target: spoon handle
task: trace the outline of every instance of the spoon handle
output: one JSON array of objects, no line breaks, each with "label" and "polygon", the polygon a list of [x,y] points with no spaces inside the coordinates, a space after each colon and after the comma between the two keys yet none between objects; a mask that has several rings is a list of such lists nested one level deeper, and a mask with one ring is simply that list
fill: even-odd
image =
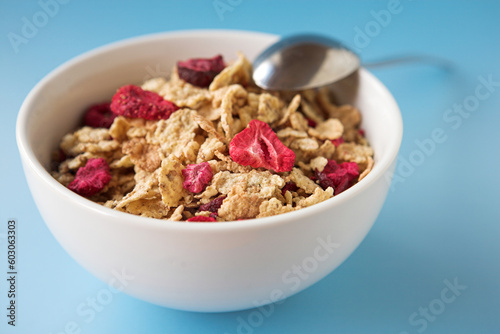
[{"label": "spoon handle", "polygon": [[454,67],[454,64],[450,61],[446,59],[439,57],[431,55],[419,54],[414,54],[412,55],[405,55],[393,56],[388,58],[372,61],[367,62],[362,65],[367,68],[373,69],[386,67],[391,66],[402,65],[414,63],[426,64],[434,66],[440,67],[447,71],[451,71]]}]

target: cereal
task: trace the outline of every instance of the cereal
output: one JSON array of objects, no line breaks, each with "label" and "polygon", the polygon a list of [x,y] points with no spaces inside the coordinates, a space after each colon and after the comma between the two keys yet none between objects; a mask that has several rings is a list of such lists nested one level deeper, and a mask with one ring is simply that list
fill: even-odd
[{"label": "cereal", "polygon": [[294,168],[290,174],[290,180],[294,182],[297,186],[297,187],[302,189],[306,192],[304,193],[310,194],[314,193],[315,189],[319,187],[316,183],[315,183],[309,178],[305,176],[303,172],[299,169],[298,168]]},{"label": "cereal", "polygon": [[297,207],[295,207],[295,208],[288,204],[287,205],[283,205],[283,203],[276,198],[272,198],[270,199],[262,202],[259,207],[259,213],[256,218],[266,217],[293,211],[297,209]]},{"label": "cereal", "polygon": [[179,205],[174,211],[170,217],[170,220],[176,221],[180,221],[183,219],[182,214],[184,210],[184,205]]},{"label": "cereal", "polygon": [[301,96],[298,94],[296,95],[295,95],[289,104],[282,118],[277,125],[281,125],[285,124],[288,120],[291,114],[295,113],[300,105],[301,100]]},{"label": "cereal", "polygon": [[163,203],[160,197],[157,196],[152,198],[142,199],[129,203],[126,208],[126,212],[133,214],[151,218],[155,218],[159,219],[166,218],[168,214],[169,210]]},{"label": "cereal", "polygon": [[289,117],[290,124],[292,128],[298,131],[308,131],[309,127],[309,123],[302,113],[296,112],[292,112]]},{"label": "cereal", "polygon": [[317,109],[313,108],[310,103],[305,100],[301,100],[301,104],[302,110],[305,116],[311,121],[312,121],[317,124],[323,122],[323,118],[321,114],[319,113]]},{"label": "cereal", "polygon": [[239,85],[231,85],[222,99],[221,108],[222,110],[220,118],[220,123],[225,134],[226,138],[228,142],[232,140],[233,134],[233,123],[234,123],[232,114],[233,112],[234,99],[241,95],[246,96],[246,91]]},{"label": "cereal", "polygon": [[92,128],[86,126],[71,134],[64,136],[61,142],[60,147],[64,154],[69,157],[73,157],[83,153],[108,153],[115,150],[119,147],[119,144],[113,140],[109,134],[108,129],[100,128]]},{"label": "cereal", "polygon": [[122,152],[129,158],[132,163],[140,168],[149,172],[153,172],[161,165],[161,161],[159,153],[159,146],[152,144],[148,144],[145,138],[132,138],[122,144]]},{"label": "cereal", "polygon": [[225,144],[220,140],[225,140],[222,138],[209,135],[199,149],[196,161],[198,163],[206,161],[209,161],[213,159],[216,152],[221,152],[226,148]]},{"label": "cereal", "polygon": [[146,91],[151,91],[157,93],[161,95],[160,92],[167,82],[166,78],[161,77],[158,77],[147,80],[141,86],[142,89]]},{"label": "cereal", "polygon": [[352,129],[357,129],[361,121],[361,115],[357,109],[351,105],[347,105],[337,106],[331,103],[328,97],[328,91],[322,88],[317,96],[318,105],[322,108],[328,113],[330,118],[335,118],[340,120],[344,127],[345,131]]},{"label": "cereal", "polygon": [[212,82],[209,87],[209,91],[215,91],[222,87],[229,86],[233,84],[240,84],[244,86],[251,82],[252,65],[250,63],[242,54],[239,54],[236,62],[230,66],[227,66],[220,74],[216,76]]},{"label": "cereal", "polygon": [[198,126],[208,133],[212,135],[220,142],[223,143],[225,142],[225,138],[218,132],[217,131],[213,125],[213,123],[204,117],[198,114],[192,114],[192,117],[194,121],[198,124]]},{"label": "cereal", "polygon": [[264,93],[259,96],[259,104],[257,114],[257,119],[266,123],[272,123],[277,120],[280,116],[280,110],[282,107],[282,101],[276,97],[273,96],[267,93]]},{"label": "cereal", "polygon": [[334,191],[332,187],[328,187],[328,188],[324,190],[319,187],[317,188],[316,188],[313,194],[305,198],[301,199],[297,201],[297,205],[301,207],[307,207],[324,201],[332,197],[333,197],[333,195]]},{"label": "cereal", "polygon": [[368,146],[360,145],[353,143],[343,143],[338,146],[335,152],[335,156],[336,160],[342,161],[346,161],[355,162],[358,164],[364,164],[368,162],[368,158],[373,156],[373,149]]},{"label": "cereal", "polygon": [[121,116],[118,116],[114,121],[110,127],[109,132],[110,136],[114,139],[120,142],[123,142],[126,138],[127,140],[127,133],[130,128],[131,128],[131,124],[127,121],[127,119]]},{"label": "cereal", "polygon": [[145,199],[155,198],[159,195],[158,182],[158,174],[159,170],[155,171],[154,173],[150,173],[142,170],[135,171],[134,181],[135,179],[135,185],[132,191],[128,192],[124,197],[114,202],[113,207],[119,209],[124,208],[131,203]]},{"label": "cereal", "polygon": [[325,89],[296,92],[274,92],[262,90],[253,84],[251,63],[240,53],[236,61],[225,64],[221,56],[210,58],[197,58],[178,62],[169,78],[152,78],[140,86],[128,85],[121,87],[109,102],[93,105],[84,112],[82,127],[64,136],[54,157],[52,174],[60,183],[95,202],[119,211],[151,218],[189,222],[221,222],[266,217],[287,213],[322,202],[344,191],[367,176],[374,166],[373,151],[360,128],[361,114],[351,105],[337,105],[330,101],[329,92]]},{"label": "cereal", "polygon": [[219,172],[215,174],[210,185],[206,188],[214,187],[220,194],[229,194],[232,188],[239,186],[246,192],[258,193],[262,197],[268,197],[272,196],[284,186],[285,182],[282,177],[279,176],[268,171],[251,170],[250,172],[236,173],[225,171]]},{"label": "cereal", "polygon": [[342,124],[339,120],[334,118],[331,118],[327,120],[316,125],[315,127],[308,130],[309,135],[322,140],[326,139],[333,140],[337,139],[342,136],[344,129]]},{"label": "cereal", "polygon": [[368,160],[367,165],[363,172],[359,175],[358,181],[362,180],[372,169],[374,164],[374,162],[373,158],[369,157],[368,156]]},{"label": "cereal", "polygon": [[256,217],[259,213],[259,205],[266,199],[261,197],[256,193],[246,193],[241,187],[236,187],[231,190],[227,197],[222,204],[218,211],[218,216],[225,220],[229,220],[246,219]]},{"label": "cereal", "polygon": [[183,179],[184,181],[182,170],[183,172],[184,167],[176,156],[172,154],[166,159],[162,161],[161,167],[158,180],[159,184],[159,188],[161,195],[163,203],[168,207],[176,207],[183,196],[185,192],[183,184]]},{"label": "cereal", "polygon": [[156,129],[150,139],[151,143],[160,145],[160,151],[163,157],[161,158],[168,157],[171,153],[177,156],[181,156],[184,148],[195,139],[199,125],[194,121],[192,116],[196,114],[196,111],[189,109],[181,109],[176,112],[167,120],[158,120]]},{"label": "cereal", "polygon": [[277,136],[280,138],[292,137],[297,138],[307,138],[308,136],[308,134],[304,131],[299,131],[289,127],[287,127],[277,132]]},{"label": "cereal", "polygon": [[322,156],[318,156],[310,161],[310,169],[313,170],[317,170],[320,172],[322,172],[324,168],[328,163],[328,159]]},{"label": "cereal", "polygon": [[165,99],[171,101],[180,108],[201,109],[205,104],[210,103],[211,96],[209,92],[205,89],[189,84],[178,77],[177,68],[175,67],[172,72],[171,77],[169,81],[165,81],[151,82],[155,79],[151,79],[144,84],[142,88],[146,90],[148,86],[153,86],[152,91],[155,91]]}]

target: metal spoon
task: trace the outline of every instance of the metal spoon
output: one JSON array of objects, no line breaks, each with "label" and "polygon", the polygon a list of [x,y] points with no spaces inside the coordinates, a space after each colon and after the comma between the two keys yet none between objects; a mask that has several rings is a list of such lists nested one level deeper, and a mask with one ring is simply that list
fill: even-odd
[{"label": "metal spoon", "polygon": [[304,34],[285,37],[269,47],[259,55],[253,64],[254,69],[253,78],[257,86],[265,89],[293,91],[325,86],[344,78],[356,71],[360,66],[360,59],[355,53],[337,41],[323,36],[310,34]]},{"label": "metal spoon", "polygon": [[[253,75],[254,82],[263,89],[283,91],[294,91],[320,87],[331,84],[344,78],[358,70],[361,62],[358,56],[340,42],[324,36],[311,34],[303,34],[285,37],[273,44],[261,53],[253,63],[254,70]],[[451,71],[454,67],[450,61],[433,55],[411,54],[397,56],[386,59],[364,64],[365,67],[373,68],[408,63],[425,63],[437,66],[447,71]]]}]

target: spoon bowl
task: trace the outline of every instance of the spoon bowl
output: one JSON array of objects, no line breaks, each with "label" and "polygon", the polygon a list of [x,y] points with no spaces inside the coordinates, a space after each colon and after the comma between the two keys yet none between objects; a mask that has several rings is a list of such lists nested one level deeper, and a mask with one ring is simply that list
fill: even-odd
[{"label": "spoon bowl", "polygon": [[312,34],[302,34],[285,37],[264,50],[256,59],[253,64],[254,69],[253,76],[256,85],[264,89],[282,91],[294,91],[320,87],[331,84],[350,75],[360,67],[360,59],[355,53],[336,40],[324,36]]}]

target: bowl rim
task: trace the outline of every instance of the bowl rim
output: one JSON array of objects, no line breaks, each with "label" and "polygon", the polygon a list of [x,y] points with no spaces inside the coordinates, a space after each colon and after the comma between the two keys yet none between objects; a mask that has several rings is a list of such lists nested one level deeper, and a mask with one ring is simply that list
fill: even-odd
[{"label": "bowl rim", "polygon": [[159,229],[193,231],[225,231],[245,229],[252,230],[285,224],[290,220],[306,220],[315,214],[323,212],[335,206],[340,205],[354,197],[386,174],[388,169],[397,157],[402,140],[403,132],[403,124],[400,109],[391,93],[376,77],[364,68],[359,68],[360,76],[372,83],[378,94],[382,94],[393,104],[395,140],[391,142],[384,157],[378,161],[373,170],[360,182],[342,193],[324,201],[302,209],[274,216],[236,221],[232,221],[213,223],[174,221],[139,216],[105,207],[81,196],[69,190],[57,181],[36,157],[34,152],[29,143],[27,131],[27,121],[29,117],[31,106],[45,85],[79,63],[107,52],[137,44],[182,37],[192,37],[237,36],[241,38],[257,38],[267,39],[271,42],[279,38],[278,35],[260,32],[240,30],[218,29],[194,29],[173,31],[142,35],[113,42],[90,50],[68,60],[51,71],[40,80],[30,91],[23,102],[19,111],[16,124],[16,139],[19,151],[23,161],[24,168],[30,168],[48,187],[71,200],[77,205],[94,213],[118,220],[123,224]]}]

